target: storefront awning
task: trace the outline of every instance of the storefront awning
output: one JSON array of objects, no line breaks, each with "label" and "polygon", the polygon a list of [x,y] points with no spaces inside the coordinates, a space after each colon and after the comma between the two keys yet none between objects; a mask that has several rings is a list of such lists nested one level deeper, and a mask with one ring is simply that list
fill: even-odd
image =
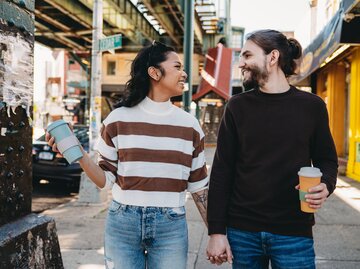
[{"label": "storefront awning", "polygon": [[[354,11],[359,5],[360,0],[355,1],[345,0],[341,4],[339,10],[308,47],[303,50],[303,57],[300,66],[300,70],[298,75],[291,78],[290,83],[294,85],[309,86],[310,84],[309,76],[316,70],[321,67],[322,63],[327,63],[331,57],[333,53],[337,51],[342,45],[347,44],[351,45],[356,44],[360,44],[360,35],[358,33],[360,29],[360,16],[353,16],[349,19],[349,14],[343,10]],[[344,8],[346,4],[346,10]]]},{"label": "storefront awning", "polygon": [[359,14],[360,12],[360,0],[343,0],[342,2],[342,6],[345,14],[351,13],[355,14]]},{"label": "storefront awning", "polygon": [[206,56],[206,60],[204,68],[201,72],[201,80],[197,92],[192,95],[192,100],[198,100],[203,97],[210,92],[214,92],[218,95],[226,100],[230,99],[231,93],[231,67],[233,56],[233,50],[229,48],[224,47],[220,42],[215,48],[210,48]]}]

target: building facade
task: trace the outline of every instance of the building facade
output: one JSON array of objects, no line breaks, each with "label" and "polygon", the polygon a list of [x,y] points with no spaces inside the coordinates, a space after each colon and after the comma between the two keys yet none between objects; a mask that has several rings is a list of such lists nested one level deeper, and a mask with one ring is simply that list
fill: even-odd
[{"label": "building facade", "polygon": [[[320,30],[303,52],[303,58],[300,67],[299,75],[291,81],[294,85],[311,87],[311,91],[323,98],[327,105],[329,116],[329,123],[331,131],[333,135],[339,159],[339,172],[347,176],[360,181],[360,46],[360,36],[357,34],[360,29],[360,1],[356,0],[330,1],[312,1],[311,9],[316,8],[316,13],[312,9],[312,21],[321,26],[315,28]],[[323,14],[318,16],[316,14]]]}]

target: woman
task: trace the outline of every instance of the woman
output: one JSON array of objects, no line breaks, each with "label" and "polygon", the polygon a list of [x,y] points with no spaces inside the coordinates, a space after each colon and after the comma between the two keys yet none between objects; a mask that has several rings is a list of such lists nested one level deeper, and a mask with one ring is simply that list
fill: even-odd
[{"label": "woman", "polygon": [[[146,268],[151,269],[186,268],[188,244],[187,227],[184,208],[187,191],[191,192],[202,217],[205,221],[208,183],[204,154],[204,135],[197,121],[194,117],[173,105],[170,101],[171,97],[181,95],[187,78],[179,57],[173,48],[154,41],[152,45],[141,50],[132,63],[130,80],[126,83],[127,96],[109,116],[104,120],[98,145],[98,151],[100,155],[98,164],[94,163],[85,152],[79,163],[92,181],[100,188],[111,187],[113,199],[109,207],[105,231],[105,263],[107,268],[126,269]],[[54,139],[47,134],[48,143],[56,150]]]}]

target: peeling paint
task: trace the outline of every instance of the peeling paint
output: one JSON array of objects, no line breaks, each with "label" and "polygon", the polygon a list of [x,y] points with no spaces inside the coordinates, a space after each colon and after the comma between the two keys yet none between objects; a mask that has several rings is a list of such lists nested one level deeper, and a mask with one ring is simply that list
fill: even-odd
[{"label": "peeling paint", "polygon": [[52,235],[52,233],[55,231],[56,232],[55,222],[49,222],[47,226],[47,235],[50,239]]},{"label": "peeling paint", "polygon": [[30,117],[30,107],[32,103],[33,89],[33,45],[27,41],[18,33],[15,35],[11,33],[7,33],[0,30],[0,101],[6,102],[8,109],[7,113],[10,118],[10,108],[14,114],[16,107],[20,106],[25,109],[28,117]]},{"label": "peeling paint", "polygon": [[44,244],[42,238],[39,237],[41,236],[37,236],[35,245],[36,247],[33,253],[34,253],[34,259],[36,266],[39,266],[39,268],[46,268],[45,259],[43,254]]},{"label": "peeling paint", "polygon": [[0,268],[7,268],[48,269],[64,269],[61,257],[61,254],[58,239],[56,234],[56,230],[49,231],[55,224],[54,220],[46,216],[42,216],[34,214],[30,214],[13,222],[0,226]]},{"label": "peeling paint", "polygon": [[28,232],[27,240],[30,241],[32,240],[33,236],[31,231]]}]

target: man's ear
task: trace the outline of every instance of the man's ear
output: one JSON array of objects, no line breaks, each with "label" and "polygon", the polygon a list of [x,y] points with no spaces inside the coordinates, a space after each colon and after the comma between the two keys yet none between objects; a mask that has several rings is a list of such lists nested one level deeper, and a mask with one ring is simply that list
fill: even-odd
[{"label": "man's ear", "polygon": [[279,58],[280,54],[278,50],[275,49],[271,51],[269,57],[270,55],[270,65],[274,65],[274,64],[278,63]]},{"label": "man's ear", "polygon": [[159,81],[160,77],[158,73],[158,71],[154,66],[150,66],[147,71],[148,71],[149,76],[156,81]]}]

